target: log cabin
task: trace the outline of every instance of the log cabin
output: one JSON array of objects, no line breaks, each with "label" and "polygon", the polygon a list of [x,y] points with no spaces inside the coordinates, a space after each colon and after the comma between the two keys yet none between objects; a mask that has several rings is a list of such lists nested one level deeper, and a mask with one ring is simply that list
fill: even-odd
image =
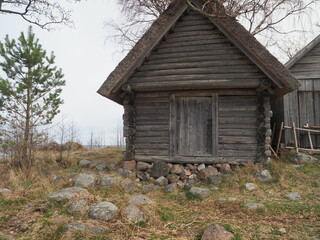
[{"label": "log cabin", "polygon": [[[291,126],[294,122],[296,127],[301,128],[307,126],[311,128],[315,127],[320,131],[320,35],[299,51],[296,55],[289,60],[285,65],[297,79],[301,82],[301,86],[297,89],[272,103],[272,109],[275,113],[272,122],[275,123],[278,131],[282,121],[285,126]],[[306,132],[297,132],[298,136],[299,146],[303,148],[311,148],[310,143]],[[293,131],[285,131],[283,138],[286,145],[293,145],[294,141]],[[313,147],[320,148],[320,135],[313,135],[312,138]]]},{"label": "log cabin", "polygon": [[[269,148],[271,131],[270,122],[271,112],[270,101],[292,91],[298,87],[299,83],[285,67],[272,55],[233,17],[209,17],[196,11],[183,0],[178,0],[170,4],[166,11],[156,20],[100,87],[98,93],[124,106],[124,135],[126,139],[126,148],[124,160],[132,160],[150,162],[161,160],[168,162],[179,163],[255,162],[264,160],[271,155]],[[191,1],[197,8],[202,1]]]}]

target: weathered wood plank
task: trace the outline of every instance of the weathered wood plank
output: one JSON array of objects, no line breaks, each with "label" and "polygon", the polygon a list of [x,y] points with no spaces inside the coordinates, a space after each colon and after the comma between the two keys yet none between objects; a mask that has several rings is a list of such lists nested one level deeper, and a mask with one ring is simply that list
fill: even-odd
[{"label": "weathered wood plank", "polygon": [[248,117],[255,118],[256,116],[256,112],[254,111],[220,111],[219,114],[220,117]]},{"label": "weathered wood plank", "polygon": [[148,149],[153,150],[151,149],[156,150],[168,150],[169,148],[169,144],[167,143],[141,143],[143,144],[139,143],[135,143],[135,149],[143,149],[150,150]]},{"label": "weathered wood plank", "polygon": [[174,34],[171,34],[166,37],[164,41],[167,43],[183,42],[188,41],[194,41],[206,39],[226,39],[225,37],[218,34],[211,34],[211,33],[208,35],[204,35],[206,36],[201,35],[197,35],[185,37],[186,36],[179,37],[175,37]]},{"label": "weathered wood plank", "polygon": [[139,131],[168,131],[169,129],[168,125],[141,125],[143,126],[140,125],[136,126],[136,130]]},{"label": "weathered wood plank", "polygon": [[219,129],[219,135],[222,136],[256,136],[257,134],[257,130],[255,128],[247,129],[237,128],[235,129]]},{"label": "weathered wood plank", "polygon": [[246,150],[248,151],[242,150],[225,150],[221,151],[221,149],[218,154],[219,157],[255,157],[257,154],[257,150],[256,152],[253,148],[252,150]]},{"label": "weathered wood plank", "polygon": [[257,124],[257,120],[256,118],[248,117],[220,117],[218,120],[219,124],[232,124],[237,123],[242,124],[251,124],[255,125]]},{"label": "weathered wood plank", "polygon": [[257,143],[257,139],[254,135],[254,137],[250,136],[219,136],[219,144],[248,144]]},{"label": "weathered wood plank", "polygon": [[[177,89],[191,89],[222,88],[231,88],[229,87],[238,88],[246,88],[251,87],[253,88],[258,86],[259,80],[253,79],[248,79],[245,84],[239,84],[239,81],[229,80],[231,79],[226,79],[224,80],[201,80],[177,81],[155,82],[143,82],[131,83],[132,86],[134,90],[140,91],[145,90],[145,91],[164,90],[168,90],[173,88],[174,87]],[[253,108],[249,109],[247,110],[253,110],[251,109]]]},{"label": "weathered wood plank", "polygon": [[136,149],[135,152],[135,154],[140,155],[148,156],[149,155],[153,156],[154,155],[160,156],[164,156],[168,157],[169,153],[169,150],[162,150],[158,149],[154,150],[150,149]]},{"label": "weathered wood plank", "polygon": [[257,145],[255,144],[219,144],[218,147],[219,150],[255,150],[257,149]]},{"label": "weathered wood plank", "polygon": [[188,41],[175,41],[177,42],[167,41],[163,42],[159,47],[159,49],[166,48],[185,47],[195,46],[204,45],[221,44],[221,43],[225,44],[229,44],[231,42],[225,38],[205,38],[201,40],[195,40],[193,41],[189,39]]},{"label": "weathered wood plank", "polygon": [[135,139],[135,143],[145,143],[143,144],[152,143],[168,143],[169,145],[169,137],[140,137]]},{"label": "weathered wood plank", "polygon": [[219,44],[211,44],[191,46],[186,46],[170,48],[161,48],[161,44],[159,47],[156,52],[157,53],[172,53],[187,52],[185,51],[190,52],[194,51],[194,52],[210,50],[216,50],[220,49],[231,50],[236,48],[231,46],[227,43],[224,44],[222,43]]},{"label": "weathered wood plank", "polygon": [[184,32],[201,31],[207,30],[208,31],[213,31],[215,28],[213,24],[202,24],[198,25],[192,25],[182,26],[176,25],[174,29],[173,30],[174,33]]},{"label": "weathered wood plank", "polygon": [[193,57],[191,55],[184,57],[166,58],[168,59],[151,60],[147,62],[142,66],[141,65],[140,71],[163,70],[175,69],[198,68],[208,67],[231,66],[237,65],[238,66],[247,65],[250,63],[241,56],[227,57],[225,54],[224,57],[216,56],[197,56]]},{"label": "weathered wood plank", "polygon": [[134,74],[134,77],[149,77],[153,76],[158,77],[158,76],[177,75],[181,75],[192,74],[190,75],[199,74],[223,74],[227,72],[230,73],[257,73],[261,71],[257,68],[249,65],[243,65],[241,66],[234,66],[212,67],[205,67],[207,68],[200,67],[198,68],[196,67],[184,69],[172,69],[160,70],[144,71],[140,71]]},{"label": "weathered wood plank", "polygon": [[136,138],[143,137],[169,137],[170,135],[169,131],[143,131],[139,130],[141,131],[136,131],[136,135],[135,133]]}]

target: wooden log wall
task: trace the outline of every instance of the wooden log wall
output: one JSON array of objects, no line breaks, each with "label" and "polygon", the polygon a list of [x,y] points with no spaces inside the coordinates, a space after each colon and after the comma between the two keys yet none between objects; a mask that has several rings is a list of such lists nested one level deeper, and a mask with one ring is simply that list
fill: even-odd
[{"label": "wooden log wall", "polygon": [[126,140],[126,149],[124,157],[123,156],[124,160],[130,160],[134,159],[135,153],[135,145],[136,125],[136,119],[135,114],[136,116],[135,107],[135,102],[134,95],[130,95],[132,96],[127,96],[124,100],[124,113],[123,117],[124,127],[124,136]]},{"label": "wooden log wall", "polygon": [[[219,92],[218,106],[218,127],[217,131],[218,137],[218,157],[170,156],[170,96],[173,92],[153,92],[137,93],[135,100],[135,121],[136,127],[134,147],[135,147],[135,160],[150,161],[163,160],[170,162],[204,162],[208,163],[213,162],[247,162],[256,160],[257,152],[257,119],[256,115],[257,109],[257,99],[255,90],[224,90],[212,91],[203,91],[203,95],[211,96],[213,92]],[[191,95],[186,93],[186,96]]]},{"label": "wooden log wall", "polygon": [[152,51],[150,55],[131,77],[128,82],[137,91],[153,91],[177,89],[243,88],[255,88],[259,86],[261,80],[267,77],[238,49],[217,29],[211,21],[196,12],[191,11],[183,16],[171,31],[162,39],[157,47]]},{"label": "wooden log wall", "polygon": [[[320,51],[320,44],[296,62],[290,69],[293,74],[303,85],[297,90],[284,96],[284,122],[286,126],[292,126],[293,121],[297,127],[302,127],[307,124],[310,126],[320,126]],[[298,139],[300,139],[300,146],[306,148],[310,147],[308,136],[298,131]],[[292,131],[285,131],[285,141],[287,145],[293,144],[294,138]],[[320,136],[312,136],[314,147],[320,147]]]},{"label": "wooden log wall", "polygon": [[219,103],[218,132],[219,136],[218,155],[221,162],[237,161],[235,162],[244,161],[255,161],[257,153],[257,141],[256,134],[257,136],[256,113],[256,96],[253,95],[249,96],[227,96],[219,95]]}]

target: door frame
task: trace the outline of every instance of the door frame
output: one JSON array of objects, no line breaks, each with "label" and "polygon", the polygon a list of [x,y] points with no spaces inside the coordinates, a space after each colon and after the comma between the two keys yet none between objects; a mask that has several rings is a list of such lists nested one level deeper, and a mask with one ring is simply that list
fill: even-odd
[{"label": "door frame", "polygon": [[[197,162],[201,162],[201,160],[208,162],[209,161],[214,161],[218,156],[218,113],[219,107],[218,109],[219,103],[218,105],[219,96],[217,92],[205,90],[206,91],[194,91],[190,92],[190,91],[174,93],[170,93],[170,111],[169,122],[170,140],[170,144],[169,155],[171,160],[175,160],[179,162],[192,162],[196,161]],[[212,103],[211,105],[212,109],[212,156],[187,156],[175,155],[174,144],[175,142],[174,135],[176,124],[176,97],[212,97]]]}]

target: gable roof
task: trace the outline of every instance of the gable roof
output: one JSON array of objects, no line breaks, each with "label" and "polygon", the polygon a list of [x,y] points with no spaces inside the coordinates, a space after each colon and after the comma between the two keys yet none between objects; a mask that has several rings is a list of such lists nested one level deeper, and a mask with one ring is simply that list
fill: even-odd
[{"label": "gable roof", "polygon": [[320,44],[320,35],[319,35],[314,39],[306,46],[295,54],[285,65],[288,68],[290,68],[297,62],[307,54],[319,44]]},{"label": "gable roof", "polygon": [[[108,77],[106,81],[102,85],[98,91],[98,93],[118,103],[122,104],[122,99],[119,94],[120,89],[122,84],[126,82],[132,73],[141,66],[145,59],[158,44],[161,40],[170,30],[187,9],[188,6],[185,0],[175,0],[167,9],[151,26],[142,37]],[[278,97],[283,95],[296,89],[300,84],[286,68],[239,23],[238,23],[236,19],[229,17],[223,18],[210,18],[213,24],[239,49],[252,61],[274,82],[277,87],[274,96]],[[193,2],[196,6],[201,0],[195,0]]]}]

